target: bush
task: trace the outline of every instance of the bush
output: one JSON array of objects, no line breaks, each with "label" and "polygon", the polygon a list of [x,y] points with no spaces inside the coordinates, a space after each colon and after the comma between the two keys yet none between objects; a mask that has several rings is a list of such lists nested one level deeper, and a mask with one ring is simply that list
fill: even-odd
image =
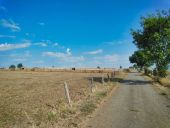
[{"label": "bush", "polygon": [[13,71],[14,70],[16,69],[16,66],[14,65],[10,65],[9,69]]},{"label": "bush", "polygon": [[22,63],[19,63],[17,66],[17,68],[21,69],[23,67]]}]

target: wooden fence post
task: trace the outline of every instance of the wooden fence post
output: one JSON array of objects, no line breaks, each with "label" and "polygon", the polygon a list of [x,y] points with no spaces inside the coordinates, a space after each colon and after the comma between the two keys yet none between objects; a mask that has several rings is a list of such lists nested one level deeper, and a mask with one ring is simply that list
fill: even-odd
[{"label": "wooden fence post", "polygon": [[102,74],[102,83],[104,86],[104,76]]},{"label": "wooden fence post", "polygon": [[67,101],[70,107],[72,107],[71,100],[69,93],[69,91],[68,86],[66,82],[64,82],[65,96],[66,94]]},{"label": "wooden fence post", "polygon": [[110,82],[110,78],[109,73],[107,73],[108,81],[109,82]]},{"label": "wooden fence post", "polygon": [[90,86],[90,90],[92,94],[94,92],[93,87],[94,85],[93,80],[93,76],[91,79]]}]

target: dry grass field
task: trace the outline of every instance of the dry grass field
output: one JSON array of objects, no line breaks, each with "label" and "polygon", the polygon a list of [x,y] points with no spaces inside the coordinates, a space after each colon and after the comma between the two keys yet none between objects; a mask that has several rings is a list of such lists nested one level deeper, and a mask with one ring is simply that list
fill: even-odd
[{"label": "dry grass field", "polygon": [[[63,72],[50,72],[12,71],[0,71],[0,127],[11,128],[15,128],[22,127],[20,128],[37,127],[61,127],[59,128],[66,127],[78,127],[78,123],[82,121],[82,115],[85,115],[92,111],[96,106],[92,101],[98,102],[100,98],[104,97],[113,87],[113,82],[107,83],[104,87],[101,82],[101,77],[103,74],[106,78],[106,74],[96,73],[85,73]],[[64,81],[66,81],[68,85],[73,106],[69,107],[65,98]],[[94,77],[94,82],[96,91],[93,95],[89,87],[91,81],[91,77]]]}]

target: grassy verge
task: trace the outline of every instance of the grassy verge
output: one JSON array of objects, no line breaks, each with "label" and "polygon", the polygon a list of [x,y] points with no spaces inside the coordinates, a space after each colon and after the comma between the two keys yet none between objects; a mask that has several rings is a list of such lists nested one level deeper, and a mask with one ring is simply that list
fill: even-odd
[{"label": "grassy verge", "polygon": [[168,81],[165,81],[165,83],[161,83],[160,80],[162,79],[156,79],[152,76],[148,76],[144,75],[144,78],[149,81],[155,86],[158,87],[159,91],[158,89],[159,94],[168,97],[166,98],[170,98],[170,88],[168,87],[169,86],[164,84]]},{"label": "grassy verge", "polygon": [[146,75],[147,74],[142,74],[145,75],[149,77],[155,82],[159,82],[162,86],[170,88],[170,78],[168,77],[170,74],[170,73],[168,70],[167,72],[168,76],[164,78],[159,78],[161,77],[154,76],[150,74]]},{"label": "grassy verge", "polygon": [[103,98],[107,96],[111,90],[107,90],[107,92],[105,89],[104,91],[100,91],[95,93],[80,105],[80,110],[83,115],[89,115],[90,114],[96,109],[98,104],[100,104],[100,103],[103,99]]}]

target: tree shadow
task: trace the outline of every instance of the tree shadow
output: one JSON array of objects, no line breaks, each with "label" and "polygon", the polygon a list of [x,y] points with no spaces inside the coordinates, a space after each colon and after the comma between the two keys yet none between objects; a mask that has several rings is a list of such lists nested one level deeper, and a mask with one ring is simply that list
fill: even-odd
[{"label": "tree shadow", "polygon": [[102,81],[102,77],[93,77],[89,77],[87,78],[90,82],[92,79],[93,78],[93,80],[94,82],[103,83],[103,80],[104,80],[105,83],[110,82],[120,82],[124,79],[116,77],[112,78],[110,78],[104,77],[103,79]]},{"label": "tree shadow", "polygon": [[147,85],[153,83],[151,81],[137,80],[122,80],[121,83],[123,83],[125,85]]}]

